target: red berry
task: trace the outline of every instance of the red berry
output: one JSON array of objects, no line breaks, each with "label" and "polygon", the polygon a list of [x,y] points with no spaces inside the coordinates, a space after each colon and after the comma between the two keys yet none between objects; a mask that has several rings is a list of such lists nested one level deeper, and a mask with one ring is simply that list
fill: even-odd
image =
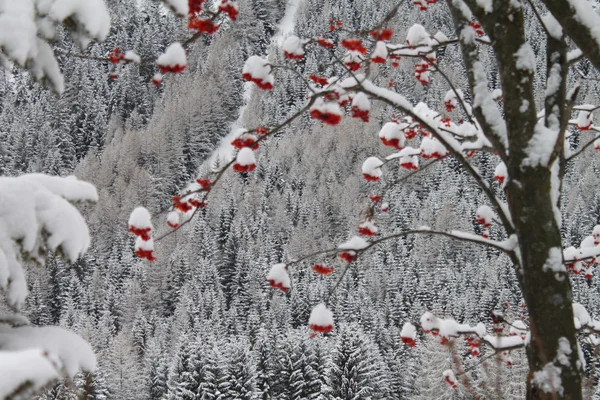
[{"label": "red berry", "polygon": [[334,267],[331,267],[320,264],[316,264],[311,268],[317,273],[323,275],[329,275],[334,272]]}]

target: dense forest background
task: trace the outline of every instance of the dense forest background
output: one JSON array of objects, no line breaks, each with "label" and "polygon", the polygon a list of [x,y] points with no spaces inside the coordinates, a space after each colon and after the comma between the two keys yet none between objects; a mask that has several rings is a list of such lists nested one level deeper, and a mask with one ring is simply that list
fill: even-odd
[{"label": "dense forest background", "polygon": [[[348,117],[336,129],[324,126],[305,115],[259,148],[257,171],[247,175],[229,172],[210,195],[208,207],[192,222],[160,244],[153,264],[133,256],[133,239],[127,232],[127,216],[137,204],[156,212],[168,205],[173,194],[224,161],[213,151],[234,126],[273,125],[304,105],[307,90],[292,73],[278,71],[275,90],[262,93],[240,79],[245,58],[257,54],[285,63],[276,43],[289,31],[306,38],[328,31],[329,19],[342,20],[347,29],[367,29],[379,22],[393,4],[375,0],[239,0],[240,20],[195,43],[189,53],[190,67],[183,74],[167,77],[161,87],[152,86],[153,65],[122,65],[116,80],[108,79],[108,64],[74,57],[60,56],[68,87],[60,99],[19,69],[0,74],[0,174],[12,176],[28,172],[75,175],[98,186],[101,202],[84,210],[92,232],[93,246],[79,263],[69,266],[51,257],[46,268],[30,267],[27,314],[34,324],[59,324],[73,329],[91,342],[101,363],[98,374],[64,383],[40,396],[44,399],[76,399],[86,390],[88,399],[457,399],[483,393],[485,398],[514,398],[524,396],[525,353],[517,351],[500,361],[484,350],[480,357],[470,357],[462,343],[456,347],[472,387],[453,390],[443,381],[442,372],[453,365],[451,352],[432,337],[422,337],[411,350],[399,340],[402,323],[416,319],[427,310],[462,321],[490,323],[490,311],[501,311],[510,319],[528,319],[510,261],[496,251],[437,237],[412,237],[384,244],[355,263],[331,300],[337,326],[331,334],[312,338],[306,324],[312,306],[328,293],[336,280],[315,275],[308,264],[293,270],[294,289],[286,294],[269,288],[265,277],[272,263],[338,244],[353,235],[372,194],[385,193],[391,209],[375,219],[383,235],[423,225],[479,232],[473,217],[485,196],[450,158],[399,184],[398,180],[407,172],[393,167],[380,183],[370,183],[361,178],[360,167],[366,156],[390,154],[376,137],[381,126],[392,118],[393,110],[376,104],[369,124]],[[182,22],[155,0],[110,0],[113,30],[106,43],[90,45],[89,54],[101,56],[116,47],[134,50],[143,57],[157,57],[171,42],[189,37]],[[563,243],[578,244],[600,220],[599,161],[591,149],[569,166],[563,198]],[[414,77],[414,61],[402,59],[400,67],[380,66],[375,82],[383,86],[392,78],[394,88],[415,103],[420,101],[441,108],[448,84],[434,75],[431,85],[422,86]],[[391,23],[397,42],[403,42],[408,29],[414,22],[454,37],[450,16],[442,1],[423,12],[406,0]],[[599,319],[598,280],[572,276],[576,299]],[[438,63],[459,87],[466,87],[459,48],[450,47],[438,53]],[[300,72],[330,72],[328,50],[318,48],[299,64]],[[545,71],[544,36],[534,16],[527,14],[538,70]],[[588,394],[594,396],[598,374],[592,347],[582,345],[587,362]],[[581,102],[598,103],[598,81],[581,79]],[[480,170],[492,181],[497,159],[488,153],[474,156]],[[482,54],[488,65],[489,90],[499,87],[492,54]],[[574,67],[587,76],[596,73],[584,60]],[[64,52],[79,52],[62,39],[55,46]],[[537,76],[540,101],[545,83]],[[574,71],[571,82],[580,80]],[[492,229],[492,238],[502,233]]]}]

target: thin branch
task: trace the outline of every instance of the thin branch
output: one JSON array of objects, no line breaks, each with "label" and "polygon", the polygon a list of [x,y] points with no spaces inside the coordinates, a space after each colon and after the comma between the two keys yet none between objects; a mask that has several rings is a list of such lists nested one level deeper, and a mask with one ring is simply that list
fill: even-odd
[{"label": "thin branch", "polygon": [[452,232],[438,231],[427,229],[415,229],[395,234],[370,242],[369,246],[362,250],[356,252],[363,252],[383,242],[393,239],[407,236],[413,234],[434,235],[448,237],[460,241],[479,244],[486,245],[508,254],[514,253],[498,242],[488,239],[459,235]]},{"label": "thin branch", "polygon": [[330,303],[329,302],[332,296],[337,289],[338,288],[345,277],[348,271],[351,267],[352,263],[346,265],[342,273],[338,279],[333,287],[332,287],[324,301],[326,305]]},{"label": "thin branch", "polygon": [[471,107],[466,104],[462,95],[458,91],[450,78],[440,69],[438,64],[434,62],[429,60],[426,56],[422,56],[422,59],[426,61],[432,65],[440,75],[444,78],[459,101],[461,107],[467,116],[469,121],[473,125],[477,125],[472,116],[471,111],[472,111]]},{"label": "thin branch", "polygon": [[564,160],[569,161],[570,161],[580,155],[587,149],[593,145],[594,143],[598,138],[593,138],[595,139],[590,140],[577,151],[573,153],[568,157]]}]

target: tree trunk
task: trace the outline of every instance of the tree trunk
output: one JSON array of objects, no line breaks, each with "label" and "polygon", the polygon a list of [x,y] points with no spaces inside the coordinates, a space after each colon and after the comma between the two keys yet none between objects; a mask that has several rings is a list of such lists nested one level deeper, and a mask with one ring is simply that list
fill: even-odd
[{"label": "tree trunk", "polygon": [[519,240],[519,246],[522,266],[516,270],[529,313],[531,336],[531,340],[527,348],[527,353],[530,369],[527,381],[527,399],[581,399],[581,372],[576,334],[573,319],[571,283],[562,262],[562,247],[560,230],[551,193],[551,173],[547,168],[539,166],[534,168],[515,168],[522,172],[513,171],[509,173],[511,180],[507,187],[509,205]]},{"label": "tree trunk", "polygon": [[[550,155],[542,144],[561,128],[565,115],[566,46],[560,38],[553,38],[550,44],[548,65],[558,64],[560,73],[554,78],[563,79],[558,90],[547,95],[546,103],[556,118],[546,118],[554,124],[546,131],[539,127],[535,103],[533,80],[535,66],[523,65],[522,61],[534,53],[526,40],[523,7],[514,2],[504,1],[493,1],[493,12],[487,12],[478,0],[448,0],[467,67],[471,92],[477,94],[475,88],[478,84],[474,66],[479,62],[478,49],[468,32],[462,34],[470,22],[470,16],[463,11],[466,5],[473,12],[491,39],[501,78],[504,101],[504,117],[506,128],[506,138],[501,137],[502,132],[492,130],[486,115],[475,110],[475,116],[495,147],[507,144],[509,148],[500,148],[499,155],[507,165],[509,178],[506,188],[508,206],[514,227],[505,225],[507,233],[518,235],[518,253],[513,259],[520,286],[529,311],[531,339],[526,348],[530,369],[527,380],[527,400],[557,399],[582,400],[579,354],[573,319],[571,284],[563,263],[559,203],[563,164],[563,138],[557,136],[555,147]],[[542,153],[542,157],[530,157],[532,153]]]}]

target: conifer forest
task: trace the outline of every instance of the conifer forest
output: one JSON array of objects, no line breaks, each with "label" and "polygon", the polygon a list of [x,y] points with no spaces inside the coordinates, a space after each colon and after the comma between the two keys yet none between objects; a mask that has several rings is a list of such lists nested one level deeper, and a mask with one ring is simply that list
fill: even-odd
[{"label": "conifer forest", "polygon": [[600,1],[589,0],[0,0],[0,399],[73,400],[319,400],[600,399],[600,126],[594,122],[600,115]]}]

